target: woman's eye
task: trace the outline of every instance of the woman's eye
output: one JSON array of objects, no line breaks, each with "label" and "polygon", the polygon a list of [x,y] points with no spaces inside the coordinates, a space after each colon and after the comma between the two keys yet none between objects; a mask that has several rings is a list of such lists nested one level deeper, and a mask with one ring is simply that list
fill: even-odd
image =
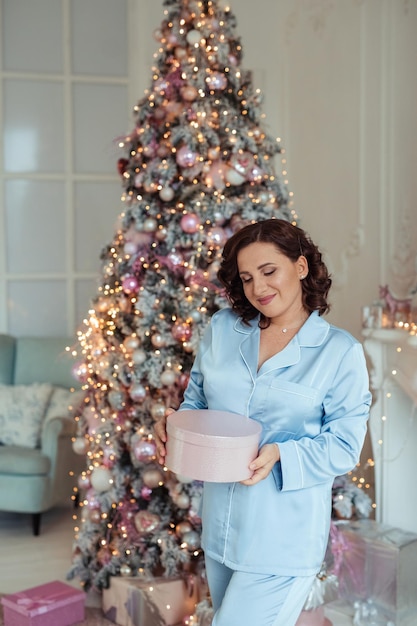
[{"label": "woman's eye", "polygon": [[264,273],[265,277],[266,276],[272,275],[275,271],[275,269],[272,270],[266,271]]},{"label": "woman's eye", "polygon": [[249,283],[251,280],[251,278],[241,278],[242,283],[245,284]]}]

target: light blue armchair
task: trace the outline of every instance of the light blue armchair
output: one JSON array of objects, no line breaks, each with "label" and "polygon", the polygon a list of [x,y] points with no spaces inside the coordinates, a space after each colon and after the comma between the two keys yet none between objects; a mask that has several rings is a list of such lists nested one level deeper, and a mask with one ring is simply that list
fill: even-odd
[{"label": "light blue armchair", "polygon": [[[31,514],[33,522],[33,534],[39,535],[41,514],[62,502],[70,501],[77,478],[85,463],[84,458],[74,453],[71,440],[75,432],[75,424],[68,411],[61,415],[56,415],[41,421],[39,440],[35,447],[4,444],[0,445],[0,510]],[[52,394],[59,390],[65,391],[76,384],[71,374],[72,362],[71,356],[65,351],[65,347],[72,345],[74,340],[69,338],[33,337],[16,338],[5,334],[0,334],[0,385],[4,394],[10,391],[12,385],[27,386],[36,383],[47,383],[53,386]],[[0,442],[2,437],[2,423],[0,418]],[[6,408],[3,402],[3,415]]]}]

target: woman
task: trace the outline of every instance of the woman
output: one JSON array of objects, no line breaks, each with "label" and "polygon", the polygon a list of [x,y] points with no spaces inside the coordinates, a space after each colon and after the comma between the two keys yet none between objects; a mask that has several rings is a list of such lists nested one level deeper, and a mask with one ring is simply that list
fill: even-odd
[{"label": "woman", "polygon": [[[304,231],[284,220],[272,219],[246,226],[231,237],[225,245],[218,275],[232,306],[215,313],[201,343],[180,409],[212,409],[244,414],[262,424],[262,435],[258,457],[251,463],[252,477],[240,483],[204,483],[202,515],[202,545],[205,553],[207,577],[215,613],[212,626],[292,626],[300,613],[314,578],[322,564],[328,540],[331,511],[331,491],[334,478],[353,469],[358,461],[365,435],[371,397],[362,345],[348,333],[327,323],[321,316],[329,310],[327,298],[331,280],[319,250]],[[166,434],[164,418],[155,426],[160,462],[164,463]]]}]

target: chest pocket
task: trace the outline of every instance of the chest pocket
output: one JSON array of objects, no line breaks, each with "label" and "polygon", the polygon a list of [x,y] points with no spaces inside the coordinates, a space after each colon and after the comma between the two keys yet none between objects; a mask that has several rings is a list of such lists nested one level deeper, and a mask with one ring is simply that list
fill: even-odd
[{"label": "chest pocket", "polygon": [[271,381],[267,391],[265,420],[264,425],[266,429],[276,432],[281,440],[285,440],[289,438],[296,438],[305,435],[314,437],[319,434],[321,428],[323,412],[317,389],[296,383],[276,379]]}]

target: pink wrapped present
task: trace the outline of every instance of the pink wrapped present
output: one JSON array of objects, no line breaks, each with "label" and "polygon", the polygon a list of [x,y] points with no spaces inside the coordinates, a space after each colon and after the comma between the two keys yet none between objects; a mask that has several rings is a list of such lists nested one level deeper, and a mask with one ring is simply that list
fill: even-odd
[{"label": "pink wrapped present", "polygon": [[17,593],[5,596],[0,600],[3,605],[4,621],[4,626],[68,626],[85,620],[85,593],[69,585],[59,581],[54,581]]},{"label": "pink wrapped present", "polygon": [[340,557],[336,563],[335,572],[338,577],[340,597],[350,603],[360,602],[371,605],[386,621],[390,620],[398,626],[417,624],[417,579],[416,574],[417,552],[417,535],[388,525],[380,524],[372,520],[365,519],[346,523],[337,523],[340,538],[343,544]]},{"label": "pink wrapped present", "polygon": [[184,410],[172,413],[167,420],[167,453],[165,461],[166,466],[173,472],[192,479],[213,482],[234,482],[247,479],[253,474],[249,469],[249,465],[257,455],[262,427],[258,422],[242,415],[227,412],[211,410]]},{"label": "pink wrapped present", "polygon": [[193,614],[198,600],[198,591],[194,576],[183,578],[156,578],[147,582],[134,577],[112,577],[109,589],[103,589],[102,606],[105,617],[121,626],[172,626],[182,622],[185,617]]},{"label": "pink wrapped present", "polygon": [[332,622],[325,617],[323,605],[318,607],[310,610],[303,610],[300,615],[296,623],[296,626],[332,626]]}]

